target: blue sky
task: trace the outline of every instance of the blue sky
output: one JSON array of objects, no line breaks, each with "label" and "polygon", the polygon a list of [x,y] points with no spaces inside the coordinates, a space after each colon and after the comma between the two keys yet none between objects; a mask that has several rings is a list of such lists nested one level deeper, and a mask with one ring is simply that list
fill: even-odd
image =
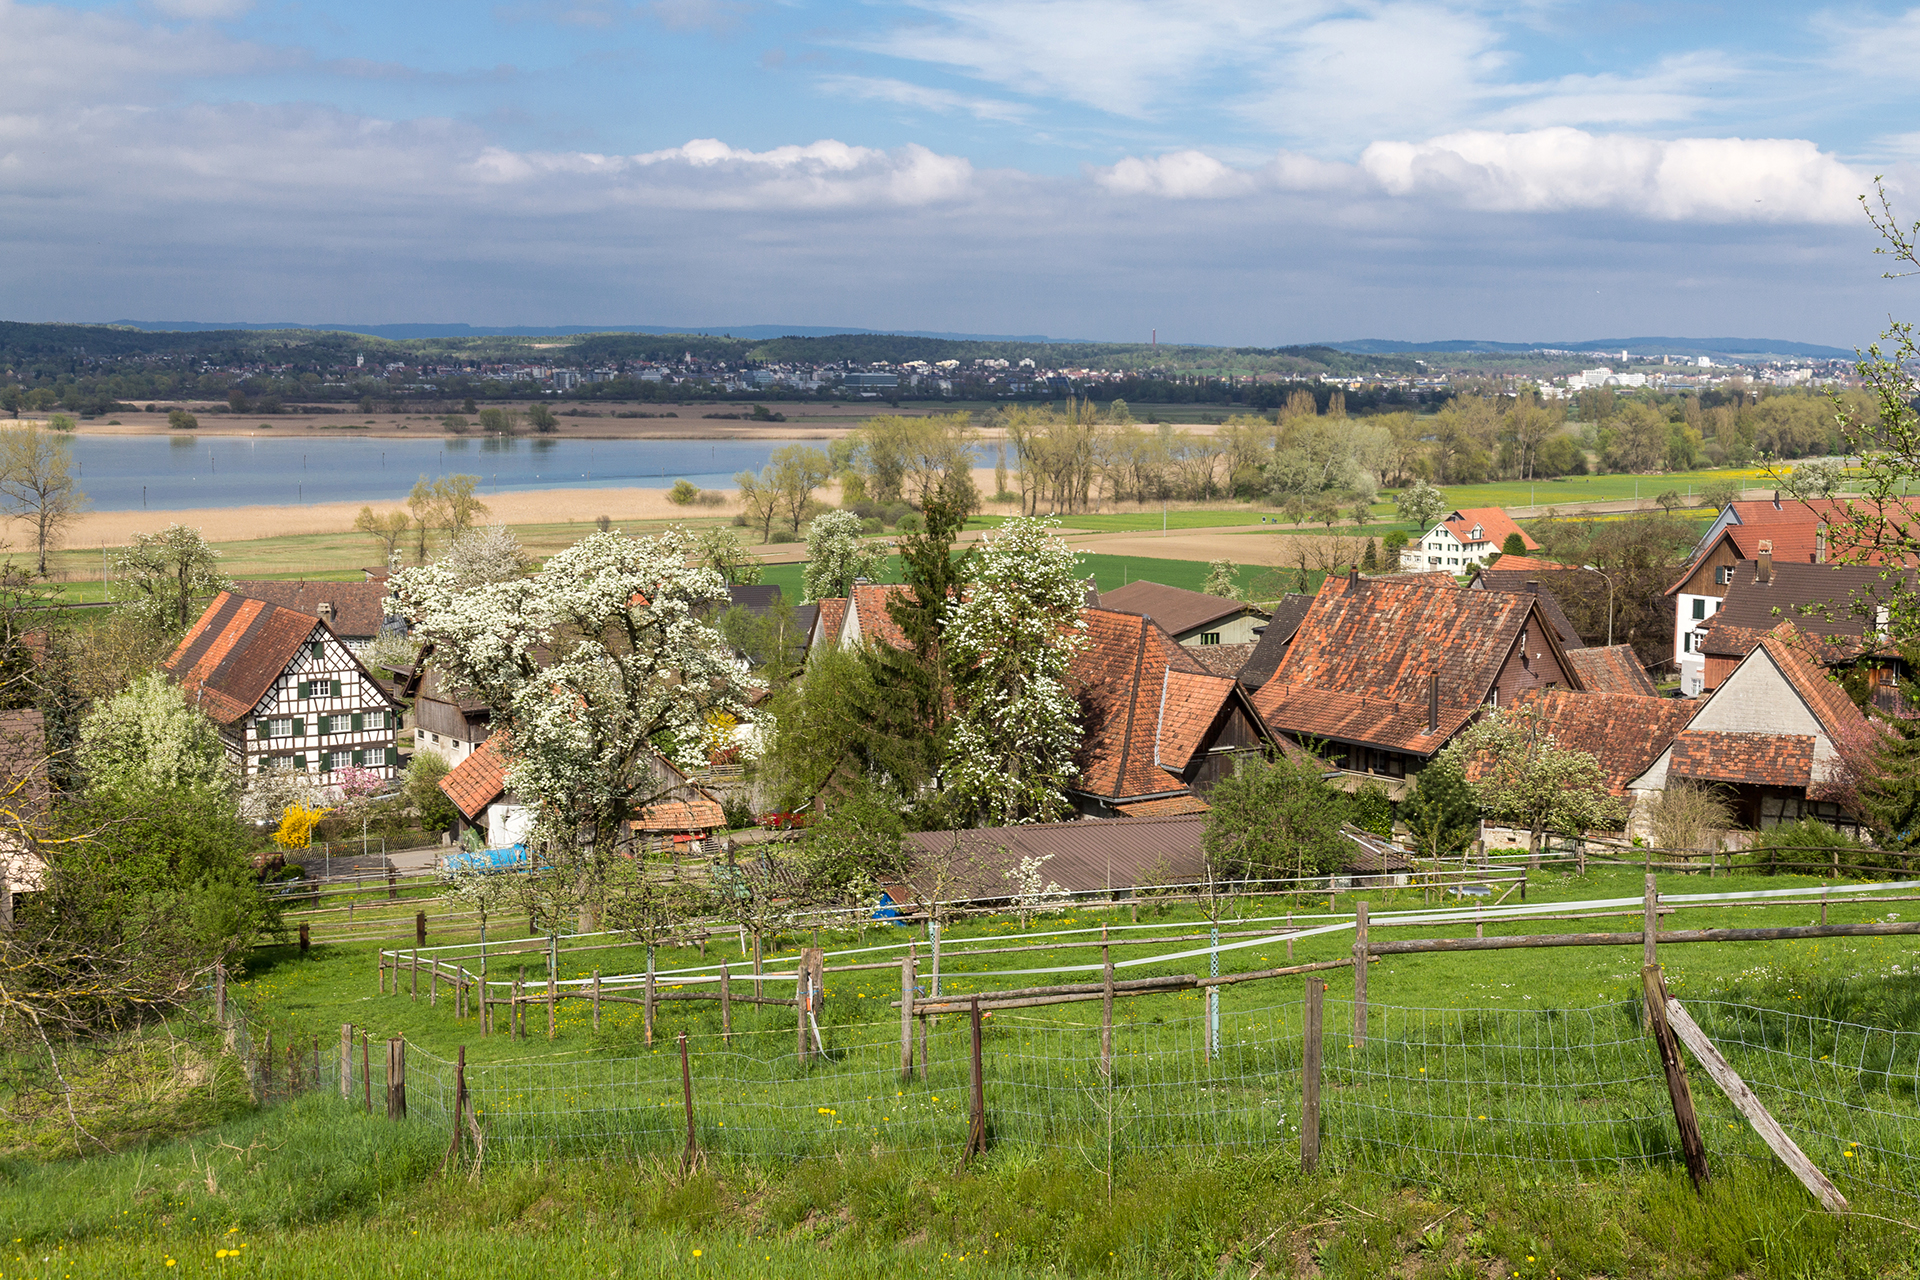
[{"label": "blue sky", "polygon": [[1920,216],[1920,8],[1708,4],[983,0],[853,3],[745,0],[510,0],[497,4],[169,0],[66,4],[0,3],[0,315],[10,318],[835,325],[1249,343],[1360,337],[1566,339],[1653,333],[1770,336],[1854,345],[1912,305],[1919,282],[1885,282],[1855,197],[1883,172],[1909,215]]}]

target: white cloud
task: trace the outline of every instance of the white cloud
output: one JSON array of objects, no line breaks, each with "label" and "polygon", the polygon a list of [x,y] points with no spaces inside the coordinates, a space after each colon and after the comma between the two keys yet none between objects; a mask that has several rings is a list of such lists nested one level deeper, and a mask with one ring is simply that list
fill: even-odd
[{"label": "white cloud", "polygon": [[822,76],[817,83],[830,94],[866,100],[890,102],[907,108],[945,114],[965,113],[979,119],[1011,123],[1021,122],[1031,115],[1031,109],[1021,104],[998,99],[976,97],[895,79],[850,75]]},{"label": "white cloud", "polygon": [[1741,79],[1746,73],[1728,57],[1719,52],[1697,52],[1669,56],[1641,74],[1577,74],[1511,88],[1509,95],[1520,100],[1490,117],[1485,124],[1524,128],[1587,124],[1643,126],[1693,118],[1713,104],[1705,89]]},{"label": "white cloud", "polygon": [[1248,195],[1264,190],[1298,192],[1321,191],[1357,185],[1354,167],[1328,162],[1295,153],[1283,152],[1260,167],[1249,169],[1229,166],[1216,158],[1197,150],[1185,150],[1152,157],[1129,157],[1108,168],[1093,169],[1090,174],[1099,185],[1118,196],[1151,196],[1175,199],[1223,199]]},{"label": "white cloud", "polygon": [[299,57],[204,30],[177,31],[98,12],[78,12],[49,5],[26,5],[0,0],[0,48],[7,52],[6,72],[0,75],[0,107],[39,112],[55,104],[148,101],[170,97],[183,82],[199,77],[250,74],[291,65]]},{"label": "white cloud", "polygon": [[1866,179],[1808,141],[1791,139],[1687,138],[1664,140],[1618,135],[1596,135],[1569,128],[1553,128],[1522,133],[1460,132],[1420,143],[1376,142],[1364,151],[1359,166],[1394,197],[1428,197],[1483,210],[1537,213],[1607,210],[1650,219],[1686,221],[1844,222],[1858,217],[1854,197],[1865,188]]}]

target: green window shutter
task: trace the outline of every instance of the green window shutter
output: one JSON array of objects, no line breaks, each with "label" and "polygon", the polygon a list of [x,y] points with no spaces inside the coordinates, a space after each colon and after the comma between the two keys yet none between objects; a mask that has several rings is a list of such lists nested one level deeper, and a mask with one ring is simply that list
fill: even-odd
[{"label": "green window shutter", "polygon": [[292,719],[292,735],[297,738],[305,736],[305,722],[303,717],[296,717]]},{"label": "green window shutter", "polygon": [[255,732],[258,737],[265,738],[269,736],[269,722],[265,719],[260,719],[255,721]]},{"label": "green window shutter", "polygon": [[322,659],[324,655],[324,645],[322,641],[314,641],[310,643],[310,654],[313,659],[318,660]]},{"label": "green window shutter", "polygon": [[293,765],[296,770],[304,770],[307,765],[307,759],[304,753],[293,755]]},{"label": "green window shutter", "polygon": [[331,682],[331,696],[337,698],[343,696],[343,686],[340,680],[336,679]]},{"label": "green window shutter", "polygon": [[352,752],[352,764],[357,767],[364,765],[365,761],[365,750],[357,749]]},{"label": "green window shutter", "polygon": [[361,713],[352,713],[350,717],[350,729],[354,732],[361,732],[365,727],[365,716]]},{"label": "green window shutter", "polygon": [[322,715],[318,717],[317,733],[323,736],[335,732],[334,717],[327,715]]},{"label": "green window shutter", "polygon": [[304,700],[310,697],[311,686],[310,682],[302,681],[297,684],[296,695],[298,699]]},{"label": "green window shutter", "polygon": [[397,747],[388,747],[385,752],[386,756],[386,762],[389,767],[398,767],[398,752]]}]

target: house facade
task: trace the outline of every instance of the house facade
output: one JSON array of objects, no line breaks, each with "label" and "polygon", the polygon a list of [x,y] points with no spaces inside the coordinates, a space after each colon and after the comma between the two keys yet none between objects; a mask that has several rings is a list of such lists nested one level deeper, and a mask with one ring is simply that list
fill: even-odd
[{"label": "house facade", "polygon": [[1467,573],[1475,566],[1484,566],[1501,551],[1509,535],[1518,535],[1527,552],[1541,547],[1500,508],[1458,510],[1450,513],[1401,553],[1401,569],[1411,571],[1444,571],[1456,576]]},{"label": "house facade", "polygon": [[1269,616],[1256,606],[1235,599],[1177,588],[1142,580],[1099,594],[1100,607],[1149,616],[1182,646],[1206,646],[1254,644]]},{"label": "house facade", "polygon": [[247,776],[272,767],[288,767],[311,776],[321,786],[337,785],[347,767],[363,768],[388,779],[398,775],[399,706],[323,619],[224,591],[216,597],[163,666],[180,686],[185,696],[213,719],[230,756]]}]

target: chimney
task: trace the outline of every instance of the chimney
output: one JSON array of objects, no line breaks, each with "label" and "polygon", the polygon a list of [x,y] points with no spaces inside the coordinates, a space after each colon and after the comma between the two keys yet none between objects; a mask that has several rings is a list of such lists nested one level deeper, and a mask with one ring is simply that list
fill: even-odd
[{"label": "chimney", "polygon": [[1439,718],[1440,674],[1436,671],[1430,674],[1428,704],[1428,711],[1429,735],[1437,733]]},{"label": "chimney", "polygon": [[1350,568],[1348,579],[1349,588],[1356,588],[1359,584],[1360,579],[1357,568]]},{"label": "chimney", "polygon": [[322,619],[331,623],[334,618],[334,607],[332,603],[323,601],[317,604],[316,609],[317,615]]},{"label": "chimney", "polygon": [[1827,525],[1822,521],[1816,528],[1816,543],[1813,561],[1817,564],[1825,564],[1827,556]]},{"label": "chimney", "polygon": [[1526,593],[1535,595],[1539,594],[1539,589],[1540,583],[1536,580],[1528,580],[1525,584]]},{"label": "chimney", "polygon": [[1780,492],[1777,488],[1773,494],[1772,505],[1777,510],[1781,510]]},{"label": "chimney", "polygon": [[1756,581],[1761,584],[1769,584],[1771,579],[1772,559],[1772,545],[1771,540],[1762,539],[1758,544],[1757,561],[1757,576]]}]

